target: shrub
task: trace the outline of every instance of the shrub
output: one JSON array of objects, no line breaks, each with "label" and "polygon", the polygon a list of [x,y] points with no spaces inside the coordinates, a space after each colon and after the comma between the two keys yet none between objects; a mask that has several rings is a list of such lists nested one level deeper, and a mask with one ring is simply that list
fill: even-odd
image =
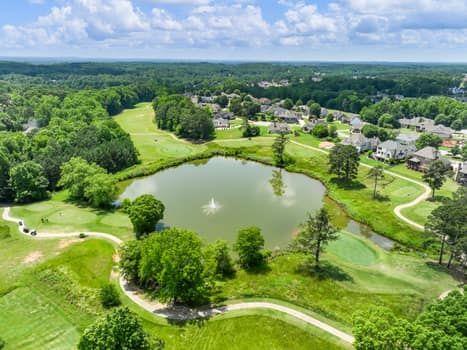
[{"label": "shrub", "polygon": [[0,350],[4,348],[5,346],[5,341],[4,340],[0,338]]},{"label": "shrub", "polygon": [[235,271],[232,260],[230,255],[229,248],[226,241],[218,240],[207,247],[205,252],[206,262],[206,270],[209,275],[213,275],[217,277],[228,277],[232,275]]},{"label": "shrub", "polygon": [[100,293],[100,297],[101,303],[104,308],[109,308],[117,306],[119,306],[121,303],[118,292],[114,284],[108,283],[110,284],[103,285],[101,288]]}]

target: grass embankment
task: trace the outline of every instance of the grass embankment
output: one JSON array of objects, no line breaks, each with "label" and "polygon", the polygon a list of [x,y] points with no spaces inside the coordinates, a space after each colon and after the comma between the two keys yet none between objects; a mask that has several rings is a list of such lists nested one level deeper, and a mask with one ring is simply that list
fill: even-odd
[{"label": "grass embankment", "polygon": [[[10,225],[11,232],[1,229],[5,233],[0,240],[0,250],[2,258],[0,262],[0,333],[6,342],[6,349],[70,349],[75,348],[83,329],[106,311],[100,306],[98,296],[99,287],[110,280],[113,263],[114,246],[102,240],[35,240],[21,236],[13,230],[16,228]],[[273,312],[252,311],[234,313],[214,318],[204,322],[196,322],[184,325],[172,325],[143,311],[123,297],[123,302],[132,308],[142,316],[145,328],[153,335],[163,339],[166,343],[168,349],[217,349],[221,347],[233,349],[253,348],[257,349],[286,348],[296,349],[311,348],[341,349],[346,348],[340,342],[315,328]]]}]

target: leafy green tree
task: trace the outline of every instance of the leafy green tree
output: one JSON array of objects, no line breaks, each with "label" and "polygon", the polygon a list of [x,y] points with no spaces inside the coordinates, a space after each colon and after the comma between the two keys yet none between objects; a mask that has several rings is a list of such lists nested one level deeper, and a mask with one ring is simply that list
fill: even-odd
[{"label": "leafy green tree", "polygon": [[139,285],[139,267],[141,259],[141,241],[135,240],[131,240],[126,242],[120,247],[119,252],[120,260],[119,265],[122,276],[127,280],[135,283]]},{"label": "leafy green tree", "polygon": [[328,136],[332,138],[336,138],[337,136],[337,129],[336,125],[330,124],[328,126]]},{"label": "leafy green tree", "polygon": [[467,161],[467,144],[465,144],[462,148],[461,153],[462,159],[463,161]]},{"label": "leafy green tree", "polygon": [[324,124],[318,124],[316,125],[315,125],[312,131],[312,134],[317,137],[320,138],[324,138],[328,136],[329,134],[328,126]]},{"label": "leafy green tree", "polygon": [[105,174],[105,170],[94,163],[89,163],[85,160],[76,156],[61,166],[61,177],[58,185],[67,189],[71,198],[75,200],[86,200],[85,192],[88,185],[87,179],[98,174]]},{"label": "leafy green tree", "polygon": [[260,112],[261,111],[261,107],[258,103],[250,101],[248,101],[243,103],[243,112],[246,117],[250,119],[254,118],[256,114]]},{"label": "leafy green tree", "polygon": [[35,162],[31,161],[27,161],[15,165],[9,170],[10,186],[14,194],[15,201],[20,202],[26,202],[48,198],[48,191],[47,191],[49,183],[44,174],[43,168]]},{"label": "leafy green tree", "polygon": [[392,115],[388,113],[386,113],[382,115],[381,116],[378,120],[378,126],[382,127],[391,128],[396,127],[398,123]]},{"label": "leafy green tree", "polygon": [[159,221],[163,219],[165,208],[163,204],[152,195],[148,194],[137,197],[133,202],[127,210],[129,217],[132,223],[137,239],[152,232],[154,232],[156,225]]},{"label": "leafy green tree", "polygon": [[334,146],[329,154],[329,166],[330,164],[329,173],[337,175],[341,179],[348,181],[356,178],[358,173],[359,163],[359,155],[358,151],[355,147],[351,145],[346,145],[338,144]]},{"label": "leafy green tree", "polygon": [[375,199],[377,195],[377,189],[378,181],[384,178],[384,170],[383,166],[379,165],[376,166],[371,168],[368,174],[368,177],[372,178],[374,182],[373,197],[373,199]]},{"label": "leafy green tree", "polygon": [[364,311],[358,311],[353,318],[353,333],[355,337],[354,347],[358,350],[404,350],[408,349],[417,350],[458,350],[465,349],[467,345],[465,322],[467,312],[465,307],[466,297],[458,292],[451,292],[444,300],[434,302],[413,321],[397,318],[391,310],[381,307],[373,307]]},{"label": "leafy green tree", "polygon": [[375,125],[371,124],[367,124],[363,126],[362,131],[363,135],[368,138],[378,137],[379,128]]},{"label": "leafy green tree", "polygon": [[453,121],[450,126],[453,130],[458,130],[456,131],[462,130],[463,126],[463,122],[461,120],[457,119]]},{"label": "leafy green tree", "polygon": [[0,147],[0,200],[6,200],[10,198],[9,179],[10,166],[11,167],[10,161],[7,155],[7,150]]},{"label": "leafy green tree", "polygon": [[289,110],[293,108],[294,104],[292,100],[290,98],[286,98],[283,102],[282,104],[283,108],[288,109],[289,109]]},{"label": "leafy green tree", "polygon": [[437,148],[442,144],[442,139],[438,136],[434,134],[428,133],[424,133],[417,139],[416,144],[417,149],[421,149],[425,147],[429,146]]},{"label": "leafy green tree", "polygon": [[242,136],[245,137],[254,137],[259,136],[261,131],[260,130],[259,126],[251,125],[250,124],[248,121],[248,117],[244,117],[243,124],[243,131]]},{"label": "leafy green tree", "polygon": [[243,114],[243,111],[242,102],[240,98],[232,98],[229,105],[229,110],[237,116]]},{"label": "leafy green tree", "polygon": [[280,166],[284,166],[286,162],[285,159],[285,147],[289,140],[288,139],[284,133],[280,133],[275,139],[273,144],[272,147],[273,155],[276,165]]},{"label": "leafy green tree", "polygon": [[[448,199],[443,202],[443,204],[434,209],[428,218],[425,228],[426,231],[440,238],[441,242],[439,257],[438,262],[442,264],[446,244],[462,244],[467,231],[465,218],[467,217],[467,190],[460,188],[454,195],[452,199]],[[456,255],[457,249],[463,246],[458,246],[452,251],[453,255]]]},{"label": "leafy green tree", "polygon": [[104,308],[110,308],[115,307],[120,305],[121,303],[118,292],[114,284],[110,283],[106,283],[108,284],[103,285],[100,290],[100,297],[101,303]]},{"label": "leafy green tree", "polygon": [[266,255],[264,251],[264,237],[262,236],[260,228],[256,227],[249,227],[247,228],[241,229],[238,233],[236,242],[234,246],[234,249],[237,253],[239,257],[239,263],[243,268],[248,269],[260,266],[264,264]]},{"label": "leafy green tree", "polygon": [[201,241],[197,234],[186,230],[172,228],[150,236],[142,241],[141,254],[141,259],[139,269],[139,276],[142,283],[147,286],[153,285],[157,286],[155,292],[160,300],[164,302],[170,302],[197,303],[205,298],[209,290],[209,286],[210,282],[205,273],[204,260]]},{"label": "leafy green tree", "polygon": [[85,330],[78,345],[78,350],[121,350],[125,349],[140,350],[148,350],[152,348],[149,337],[144,331],[137,317],[127,308],[117,308],[105,316],[99,319],[87,328]]},{"label": "leafy green tree", "polygon": [[234,274],[235,270],[230,253],[229,247],[226,241],[218,240],[206,247],[205,251],[206,263],[206,269],[208,274],[215,277],[222,278],[231,276]]},{"label": "leafy green tree", "polygon": [[430,163],[426,171],[422,177],[424,181],[428,183],[428,184],[432,190],[432,199],[436,198],[435,197],[435,190],[440,189],[446,180],[450,171],[449,167],[441,160],[435,160]]},{"label": "leafy green tree", "polygon": [[314,116],[319,117],[321,114],[321,107],[319,103],[314,102],[310,104],[308,104],[309,110],[309,114],[310,116]]},{"label": "leafy green tree", "polygon": [[319,266],[320,259],[320,255],[324,250],[325,246],[330,242],[338,238],[337,231],[330,222],[329,216],[326,209],[322,208],[314,216],[310,213],[308,214],[305,222],[301,225],[301,229],[294,241],[294,246],[297,250],[313,256],[316,266]]},{"label": "leafy green tree", "polygon": [[217,96],[214,100],[214,102],[218,104],[223,108],[227,107],[227,106],[229,102],[228,97],[225,95],[219,95],[221,96]]},{"label": "leafy green tree", "polygon": [[114,199],[117,192],[117,189],[114,178],[110,175],[103,173],[90,176],[86,178],[86,186],[84,196],[91,206],[98,208],[104,208],[109,207],[112,203]]}]

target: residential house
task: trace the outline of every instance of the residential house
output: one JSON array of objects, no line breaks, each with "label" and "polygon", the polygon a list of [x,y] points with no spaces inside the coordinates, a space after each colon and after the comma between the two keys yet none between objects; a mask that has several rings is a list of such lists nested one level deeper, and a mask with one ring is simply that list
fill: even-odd
[{"label": "residential house", "polygon": [[286,123],[281,123],[273,122],[275,123],[271,123],[269,127],[269,133],[272,134],[287,134],[291,133],[291,129],[289,125]]},{"label": "residential house", "polygon": [[328,111],[327,109],[322,107],[320,113],[320,117],[322,117],[322,118],[327,116],[328,115]]},{"label": "residential house", "polygon": [[438,125],[434,125],[426,127],[425,132],[427,132],[438,136],[443,139],[447,139],[452,138],[452,136],[455,132],[454,130],[449,127],[440,124]]},{"label": "residential house", "polygon": [[373,157],[378,160],[387,161],[401,160],[405,159],[409,156],[416,151],[415,145],[405,145],[397,141],[393,140],[389,140],[379,144],[377,148],[375,153],[373,153]]},{"label": "residential house", "polygon": [[292,111],[286,109],[279,106],[272,106],[269,108],[264,112],[273,114],[276,117],[282,121],[288,123],[296,123],[298,124],[301,117],[296,113]]},{"label": "residential house", "polygon": [[222,119],[231,120],[235,119],[235,117],[234,113],[226,110],[221,110],[214,114],[214,118],[217,119]]},{"label": "residential house", "polygon": [[467,185],[467,162],[464,162],[459,164],[459,168],[458,168],[456,176],[456,180],[459,184],[466,185]]},{"label": "residential house", "polygon": [[272,101],[270,99],[266,98],[262,97],[264,98],[259,98],[258,101],[261,105],[271,105],[272,103]]},{"label": "residential house", "polygon": [[358,117],[354,117],[350,122],[350,129],[351,133],[361,133],[364,125],[363,121]]},{"label": "residential house", "polygon": [[408,133],[406,134],[400,134],[396,137],[396,141],[397,141],[403,145],[415,145],[416,142],[420,136],[420,134],[412,133]]},{"label": "residential house", "polygon": [[418,132],[425,132],[427,128],[433,127],[435,124],[434,125],[434,120],[422,117],[415,117],[417,118],[406,119],[408,118],[403,118],[399,120],[399,122],[402,128],[407,128],[416,130]]},{"label": "residential house", "polygon": [[322,119],[310,118],[310,120],[305,123],[302,127],[302,129],[304,132],[311,133],[315,127],[316,125],[321,124],[326,124],[326,123],[325,119]]},{"label": "residential house", "polygon": [[368,138],[366,137],[361,133],[355,133],[353,134],[352,134],[341,142],[344,145],[351,145],[355,147],[358,151],[360,153],[369,150],[376,150],[378,145],[381,141],[376,137],[372,138]]},{"label": "residential house", "polygon": [[429,146],[421,149],[412,154],[410,158],[407,161],[407,167],[414,170],[421,171],[426,171],[430,163],[436,160],[440,159],[439,151],[433,147]]},{"label": "residential house", "polygon": [[216,130],[217,129],[229,129],[230,127],[230,122],[228,119],[218,118],[217,119],[213,119],[213,124]]}]

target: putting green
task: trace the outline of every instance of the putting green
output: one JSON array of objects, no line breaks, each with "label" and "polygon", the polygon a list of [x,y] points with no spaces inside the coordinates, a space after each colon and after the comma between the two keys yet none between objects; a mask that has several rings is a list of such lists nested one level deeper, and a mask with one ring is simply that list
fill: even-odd
[{"label": "putting green", "polygon": [[56,223],[73,222],[77,224],[82,224],[91,222],[95,221],[97,216],[93,213],[82,210],[81,211],[74,208],[68,208],[55,212],[46,218],[51,222]]},{"label": "putting green", "polygon": [[128,227],[130,230],[132,227],[131,223],[127,215],[120,212],[113,212],[115,213],[108,214],[104,216],[100,222],[102,224],[103,224],[111,226]]},{"label": "putting green", "polygon": [[339,235],[339,239],[329,244],[328,251],[335,255],[343,261],[358,265],[363,265],[367,266],[376,263],[378,259],[378,255],[376,251],[362,240],[356,237],[349,233],[343,232]]}]

